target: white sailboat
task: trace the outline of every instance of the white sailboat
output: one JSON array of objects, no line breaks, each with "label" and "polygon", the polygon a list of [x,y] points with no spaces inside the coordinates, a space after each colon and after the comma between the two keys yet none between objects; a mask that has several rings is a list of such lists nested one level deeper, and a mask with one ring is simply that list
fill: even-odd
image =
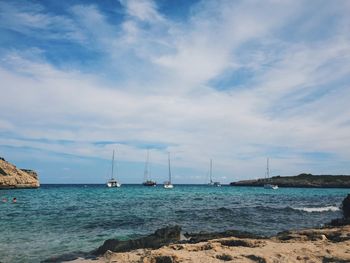
[{"label": "white sailboat", "polygon": [[113,150],[112,160],[112,164],[111,179],[109,179],[107,183],[107,187],[111,188],[116,187],[120,187],[121,185],[114,177],[114,157],[115,151]]},{"label": "white sailboat", "polygon": [[208,185],[212,186],[221,187],[221,186],[220,182],[216,181],[215,183],[212,179],[212,159],[210,159],[210,171],[209,173],[210,181]]},{"label": "white sailboat", "polygon": [[163,187],[166,189],[172,189],[174,187],[172,183],[171,182],[171,172],[170,157],[170,152],[168,152],[168,162],[169,174],[168,172],[169,177],[168,181],[165,182]]},{"label": "white sailboat", "polygon": [[[271,189],[275,190],[278,189],[278,185],[277,185],[266,183],[265,185],[264,183],[264,188],[267,189]],[[270,176],[269,162],[269,158],[267,158],[267,162],[266,177],[267,180],[265,181],[269,182]]]},{"label": "white sailboat", "polygon": [[150,179],[149,178],[149,150],[147,150],[147,154],[146,159],[144,173],[144,179],[143,186],[151,186],[155,187],[156,185],[156,181],[154,181]]}]

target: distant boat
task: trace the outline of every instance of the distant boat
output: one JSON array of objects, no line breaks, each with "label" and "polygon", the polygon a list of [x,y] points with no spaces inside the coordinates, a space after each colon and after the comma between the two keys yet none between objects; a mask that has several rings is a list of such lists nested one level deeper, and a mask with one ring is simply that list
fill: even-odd
[{"label": "distant boat", "polygon": [[[269,158],[267,158],[267,162],[266,175],[266,181],[269,182],[270,180],[270,175],[269,162]],[[266,183],[265,185],[264,183],[264,188],[267,189],[271,189],[275,190],[278,189],[278,185],[277,185]]]},{"label": "distant boat", "polygon": [[116,187],[120,187],[121,185],[114,177],[114,157],[115,151],[113,150],[112,160],[112,164],[111,179],[109,179],[107,183],[107,187],[111,188]]},{"label": "distant boat", "polygon": [[155,187],[156,185],[156,181],[154,181],[150,179],[149,178],[149,152],[147,149],[147,155],[145,164],[144,175],[144,180],[143,185],[146,186],[151,186]]},{"label": "distant boat", "polygon": [[171,172],[170,157],[170,152],[168,152],[168,162],[169,174],[168,172],[169,177],[168,181],[164,183],[164,188],[167,189],[172,189],[174,187],[172,183],[171,182]]},{"label": "distant boat", "polygon": [[209,171],[210,182],[207,184],[211,186],[221,187],[221,186],[220,182],[216,181],[215,183],[212,179],[212,159],[210,159],[210,173]]}]

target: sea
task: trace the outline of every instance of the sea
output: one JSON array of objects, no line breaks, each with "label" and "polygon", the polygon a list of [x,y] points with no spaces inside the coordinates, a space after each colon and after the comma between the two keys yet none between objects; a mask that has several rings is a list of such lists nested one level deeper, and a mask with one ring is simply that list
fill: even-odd
[{"label": "sea", "polygon": [[[349,189],[329,189],[283,188],[275,190],[258,187],[233,187],[229,186],[215,187],[204,185],[175,185],[174,189],[165,189],[161,186],[153,187],[145,187],[141,185],[124,185],[120,188],[108,188],[104,185],[43,185],[38,189],[0,190],[0,263],[25,262],[39,262],[48,258],[78,251],[90,251],[102,245],[106,239],[115,238],[126,240],[149,234],[162,227],[173,225],[180,225],[184,232],[239,230],[261,235],[270,236],[285,230],[298,229],[321,226],[333,219],[341,216],[340,206],[342,201],[349,192]],[[2,198],[7,198],[9,202],[2,202]],[[11,202],[15,196],[18,203]]]}]

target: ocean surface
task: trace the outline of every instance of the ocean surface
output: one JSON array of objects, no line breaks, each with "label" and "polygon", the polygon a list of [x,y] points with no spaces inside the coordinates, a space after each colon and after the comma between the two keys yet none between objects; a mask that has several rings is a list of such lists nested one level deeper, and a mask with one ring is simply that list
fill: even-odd
[{"label": "ocean surface", "polygon": [[[146,187],[139,185],[124,185],[120,188],[109,189],[102,185],[43,185],[40,189],[0,190],[0,201],[4,198],[12,199],[5,203],[0,202],[0,262],[39,262],[50,257],[77,251],[90,251],[101,245],[106,239],[113,238],[127,239],[152,233],[157,229],[169,225],[181,225],[185,232],[214,231],[221,231],[232,229],[247,231],[257,234],[272,235],[284,230],[305,228],[319,226],[342,215],[338,207],[345,196],[349,193],[349,189],[317,189],[283,188],[271,190],[260,187],[213,187],[202,185],[177,185],[171,190],[161,187]],[[13,197],[17,197],[17,203],[11,203]]]}]

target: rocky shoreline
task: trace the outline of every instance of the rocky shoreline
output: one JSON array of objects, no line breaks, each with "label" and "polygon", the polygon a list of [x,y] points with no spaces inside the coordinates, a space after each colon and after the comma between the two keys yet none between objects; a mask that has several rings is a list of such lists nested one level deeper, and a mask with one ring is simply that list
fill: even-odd
[{"label": "rocky shoreline", "polygon": [[40,183],[38,178],[38,174],[35,171],[27,169],[19,169],[14,165],[8,162],[3,158],[0,157],[0,189],[15,189],[32,188],[36,188],[40,187]]},{"label": "rocky shoreline", "polygon": [[234,237],[215,239],[193,244],[173,244],[162,247],[158,249],[139,249],[128,252],[123,252],[117,253],[108,250],[103,256],[96,259],[87,259],[79,258],[70,262],[107,262],[130,263],[173,263],[182,262],[186,263],[219,262],[262,263],[287,262],[333,262],[341,263],[350,262],[350,226],[337,228],[315,229],[286,232],[271,238],[265,239],[240,238]]},{"label": "rocky shoreline", "polygon": [[230,183],[230,186],[263,186],[266,184],[272,184],[277,185],[280,187],[287,187],[310,188],[350,188],[350,175],[315,175],[303,173],[296,176],[277,176],[269,178],[265,178],[250,180],[244,180]]},{"label": "rocky shoreline", "polygon": [[105,241],[103,245],[91,252],[52,258],[43,262],[92,262],[145,263],[169,263],[192,262],[196,263],[209,262],[240,262],[245,263],[310,262],[335,262],[339,263],[350,262],[350,194],[343,201],[342,205],[343,217],[332,221],[321,228],[282,232],[272,237],[260,237],[247,233],[232,230],[218,233],[181,233],[181,227],[177,226],[163,228],[148,236],[137,239],[124,241],[113,239]]}]

